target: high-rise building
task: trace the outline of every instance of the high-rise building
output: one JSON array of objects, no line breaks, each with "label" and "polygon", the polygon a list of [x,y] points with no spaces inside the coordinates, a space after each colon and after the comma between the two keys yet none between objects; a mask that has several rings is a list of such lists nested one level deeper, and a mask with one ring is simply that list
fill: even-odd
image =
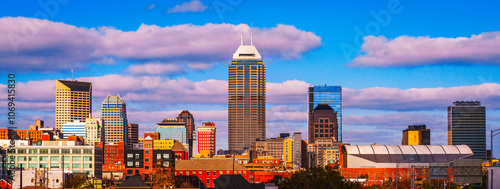
[{"label": "high-rise building", "polygon": [[194,133],[196,128],[195,127],[195,123],[193,115],[188,111],[187,110],[183,110],[178,116],[177,118],[179,122],[184,122],[185,124],[187,135],[187,143],[189,146],[188,151],[191,156],[193,153],[193,146],[195,146],[194,142],[193,144],[194,138]]},{"label": "high-rise building", "polygon": [[187,149],[189,148],[189,144],[187,142],[187,130],[185,124],[185,122],[179,122],[178,119],[165,119],[161,122],[157,123],[157,125],[155,129],[155,133],[158,133],[159,137],[155,137],[154,139],[164,140],[167,139],[171,139],[176,140],[182,143],[185,148]]},{"label": "high-rise building", "polygon": [[87,118],[85,122],[85,133],[84,140],[86,145],[95,145],[96,142],[102,143],[105,141],[104,134],[105,134],[104,123],[103,119],[97,118]]},{"label": "high-rise building", "polygon": [[430,142],[430,129],[426,129],[426,125],[409,125],[407,129],[403,130],[403,134],[402,145],[431,145]]},{"label": "high-rise building", "polygon": [[335,111],[327,104],[320,104],[315,107],[315,109],[309,113],[308,126],[308,142],[314,144],[315,138],[322,137],[330,137],[337,141],[338,141],[338,128],[337,115]]},{"label": "high-rise building", "polygon": [[101,117],[104,121],[105,125],[105,144],[113,143],[124,142],[125,148],[129,147],[128,146],[128,123],[126,111],[126,103],[118,96],[107,96],[105,100],[102,102],[102,106]]},{"label": "high-rise building", "polygon": [[216,144],[215,142],[216,132],[216,128],[214,123],[212,122],[204,122],[201,127],[198,127],[198,149],[197,153],[201,153],[202,150],[209,150],[211,154],[215,155]]},{"label": "high-rise building", "polygon": [[63,131],[63,136],[66,140],[68,137],[69,136],[74,135],[80,137],[85,137],[85,122],[80,122],[79,120],[75,120],[74,122],[65,123],[62,128],[64,132]]},{"label": "high-rise building", "polygon": [[139,125],[137,124],[132,123],[128,123],[128,140],[127,138],[128,144],[128,148],[126,149],[132,149],[134,144],[138,143],[138,137],[139,133],[138,128],[139,130]]},{"label": "high-rise building", "polygon": [[56,80],[56,114],[55,118],[56,124],[56,129],[57,129],[63,132],[62,127],[63,124],[77,120],[84,122],[87,117],[92,113],[92,84],[89,82],[72,81],[62,80]]},{"label": "high-rise building", "polygon": [[234,151],[241,151],[250,148],[251,143],[257,139],[265,140],[266,134],[265,117],[266,105],[266,69],[261,55],[253,44],[249,45],[244,45],[242,39],[242,43],[234,54],[229,66],[228,77],[228,149]]},{"label": "high-rise building", "polygon": [[473,157],[477,159],[486,159],[486,111],[485,106],[481,106],[480,102],[476,101],[457,101],[453,103],[453,105],[448,107],[448,145],[460,145],[464,144],[469,146],[474,154]]},{"label": "high-rise building", "polygon": [[319,86],[309,87],[308,106],[308,111],[309,115],[319,104],[327,104],[333,109],[334,109],[337,114],[338,135],[337,138],[338,141],[342,141],[342,86],[328,86]]}]

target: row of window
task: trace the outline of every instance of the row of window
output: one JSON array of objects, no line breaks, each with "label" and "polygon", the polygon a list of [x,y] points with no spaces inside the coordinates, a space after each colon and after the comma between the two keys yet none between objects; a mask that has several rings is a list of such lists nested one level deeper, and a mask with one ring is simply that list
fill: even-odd
[{"label": "row of window", "polygon": [[83,154],[93,154],[93,150],[91,149],[49,149],[17,149],[17,154],[26,154],[27,151],[29,155],[30,154],[49,154],[50,151],[50,154],[82,154],[83,151]]},{"label": "row of window", "polygon": [[[47,161],[49,160],[49,156],[29,156],[28,158],[25,156],[18,156],[18,161],[26,161],[26,159],[29,159],[29,161],[38,161],[36,160],[43,161]],[[68,156],[64,157],[64,161],[71,161],[69,160],[77,161],[81,161],[82,159],[82,157],[80,156],[75,156],[71,157]],[[50,161],[59,161],[61,158],[58,156],[50,156]],[[84,161],[92,161],[92,156],[83,156],[83,162]]]}]

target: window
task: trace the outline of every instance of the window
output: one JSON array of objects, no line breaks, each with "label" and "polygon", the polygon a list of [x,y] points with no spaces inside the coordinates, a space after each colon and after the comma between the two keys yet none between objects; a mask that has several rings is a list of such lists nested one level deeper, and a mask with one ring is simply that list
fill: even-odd
[{"label": "window", "polygon": [[320,119],[320,123],[323,123],[323,119]]},{"label": "window", "polygon": [[325,119],[325,123],[328,123],[329,121],[329,119]]},{"label": "window", "polygon": [[74,168],[81,168],[81,164],[79,163],[73,163],[72,166]]},{"label": "window", "polygon": [[210,176],[210,174],[208,170],[206,173],[206,176]]},{"label": "window", "polygon": [[200,171],[199,170],[198,175],[201,179],[202,175],[202,172]]},{"label": "window", "polygon": [[48,164],[46,163],[41,163],[40,166],[40,168],[48,168]]},{"label": "window", "polygon": [[140,158],[140,154],[135,154],[135,159],[139,159]]},{"label": "window", "polygon": [[93,154],[92,149],[84,149],[83,152],[85,154]]},{"label": "window", "polygon": [[84,156],[83,159],[85,161],[92,161],[92,157],[90,156]]},{"label": "window", "polygon": [[148,162],[149,162],[149,158],[145,158],[145,161]]},{"label": "window", "polygon": [[81,157],[79,156],[75,156],[71,159],[74,161],[81,161]]},{"label": "window", "polygon": [[132,167],[133,166],[133,162],[129,161],[127,162],[127,166]]},{"label": "window", "polygon": [[71,157],[69,156],[65,156],[64,159],[64,161],[70,161],[71,159]]},{"label": "window", "polygon": [[38,149],[29,149],[29,154],[37,154],[38,153]]},{"label": "window", "polygon": [[146,149],[145,154],[149,154],[149,150],[147,150]]},{"label": "window", "polygon": [[139,170],[137,168],[135,171],[136,176],[137,175],[139,175]]},{"label": "window", "polygon": [[135,164],[136,167],[139,167],[140,163],[139,161],[136,161]]},{"label": "window", "polygon": [[51,149],[50,152],[52,154],[59,154],[59,149]]},{"label": "window", "polygon": [[57,163],[51,163],[50,166],[50,168],[59,168],[59,164]]},{"label": "window", "polygon": [[59,157],[57,156],[51,156],[50,159],[52,161],[59,161]]},{"label": "window", "polygon": [[163,154],[163,158],[168,159],[169,158],[169,154]]},{"label": "window", "polygon": [[65,163],[67,164],[64,164],[64,168],[70,168],[70,164],[69,163]]},{"label": "window", "polygon": [[41,161],[48,161],[48,156],[40,156],[39,159]]},{"label": "window", "polygon": [[127,158],[130,159],[132,159],[133,158],[133,154],[127,154]]},{"label": "window", "polygon": [[61,153],[64,154],[69,154],[70,153],[70,149],[61,149]]},{"label": "window", "polygon": [[132,169],[128,169],[127,172],[128,176],[129,175],[133,174],[133,170]]},{"label": "window", "polygon": [[48,154],[48,149],[40,149],[40,154]]},{"label": "window", "polygon": [[81,154],[81,149],[72,149],[72,153],[75,154]]},{"label": "window", "polygon": [[86,164],[83,164],[84,168],[92,168],[92,164],[88,163],[84,163]]},{"label": "window", "polygon": [[149,166],[145,166],[145,169],[148,170],[149,170]]},{"label": "window", "polygon": [[213,171],[213,176],[216,176],[216,171]]},{"label": "window", "polygon": [[18,161],[26,161],[26,156],[18,156]]},{"label": "window", "polygon": [[209,185],[210,181],[211,180],[207,178],[206,180],[206,184]]},{"label": "window", "polygon": [[25,154],[26,153],[26,149],[18,149],[17,152],[19,154]]}]

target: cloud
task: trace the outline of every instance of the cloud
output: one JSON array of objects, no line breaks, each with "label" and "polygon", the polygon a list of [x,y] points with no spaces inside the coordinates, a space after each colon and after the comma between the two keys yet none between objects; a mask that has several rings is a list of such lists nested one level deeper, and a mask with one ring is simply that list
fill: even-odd
[{"label": "cloud", "polygon": [[134,75],[149,74],[161,74],[174,75],[176,74],[185,73],[185,69],[179,64],[171,64],[153,63],[149,63],[147,64],[136,65],[132,65],[126,70],[130,73]]},{"label": "cloud", "polygon": [[[2,17],[0,21],[0,66],[1,70],[29,72],[54,72],[72,69],[83,69],[94,63],[105,64],[116,64],[118,59],[134,61],[141,63],[147,63],[156,61],[170,63],[190,63],[193,68],[203,69],[201,65],[196,65],[202,62],[209,65],[217,62],[230,60],[232,54],[238,48],[241,32],[250,33],[250,27],[245,24],[236,25],[230,24],[215,24],[195,25],[189,24],[160,27],[162,26],[141,24],[136,31],[124,31],[108,26],[93,28],[83,28],[59,22],[21,17]],[[278,24],[277,26],[269,28],[253,28],[254,43],[265,58],[282,58],[287,59],[298,58],[305,53],[321,46],[321,38],[312,33],[298,29],[294,26]]]},{"label": "cloud", "polygon": [[288,104],[303,103],[307,103],[307,99],[308,89],[311,85],[304,81],[294,80],[288,80],[281,83],[266,83],[266,90],[268,102],[279,104]]},{"label": "cloud", "polygon": [[177,5],[173,8],[167,11],[167,13],[174,13],[193,12],[203,12],[208,8],[200,1],[197,0],[193,0],[189,2],[185,2],[179,5]]},{"label": "cloud", "polygon": [[477,64],[500,65],[500,32],[485,32],[478,35],[473,35],[469,37],[446,38],[444,37],[432,38],[428,36],[423,37],[401,36],[394,39],[390,40],[383,36],[376,37],[374,36],[367,36],[363,38],[364,43],[362,44],[361,51],[363,54],[358,56],[352,61],[351,66],[382,67],[388,67],[392,66],[399,67],[407,67],[424,65],[461,63],[466,64]]},{"label": "cloud", "polygon": [[360,89],[355,89],[343,88],[343,106],[350,108],[375,109],[384,110],[401,110],[405,111],[412,110],[433,110],[437,109],[444,110],[454,102],[457,101],[481,101],[482,105],[494,109],[500,108],[500,104],[496,102],[500,99],[500,85],[496,83],[486,83],[478,85],[464,86],[445,88],[413,88],[404,90],[395,88],[389,88],[379,87]]},{"label": "cloud", "polygon": [[354,125],[364,125],[375,126],[381,129],[396,129],[401,131],[407,128],[408,125],[418,125],[423,124],[427,125],[427,129],[437,128],[443,131],[444,127],[446,124],[446,116],[431,115],[427,114],[417,113],[395,113],[397,114],[377,115],[369,115],[361,116],[347,115],[343,115],[343,124],[347,127]]},{"label": "cloud", "polygon": [[213,63],[188,63],[188,67],[196,70],[206,70],[211,69],[215,66],[214,65]]},{"label": "cloud", "polygon": [[155,4],[151,4],[145,8],[147,9],[145,10],[151,10],[157,7],[156,6]]}]

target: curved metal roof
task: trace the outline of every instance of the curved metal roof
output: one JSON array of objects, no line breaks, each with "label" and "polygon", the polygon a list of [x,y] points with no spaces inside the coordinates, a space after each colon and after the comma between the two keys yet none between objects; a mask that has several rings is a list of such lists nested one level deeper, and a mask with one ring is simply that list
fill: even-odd
[{"label": "curved metal roof", "polygon": [[390,163],[401,162],[410,159],[415,163],[421,162],[422,163],[447,162],[460,158],[464,158],[473,154],[472,150],[466,145],[345,145],[341,148],[347,155],[351,155],[363,158],[374,162],[383,163]]}]

